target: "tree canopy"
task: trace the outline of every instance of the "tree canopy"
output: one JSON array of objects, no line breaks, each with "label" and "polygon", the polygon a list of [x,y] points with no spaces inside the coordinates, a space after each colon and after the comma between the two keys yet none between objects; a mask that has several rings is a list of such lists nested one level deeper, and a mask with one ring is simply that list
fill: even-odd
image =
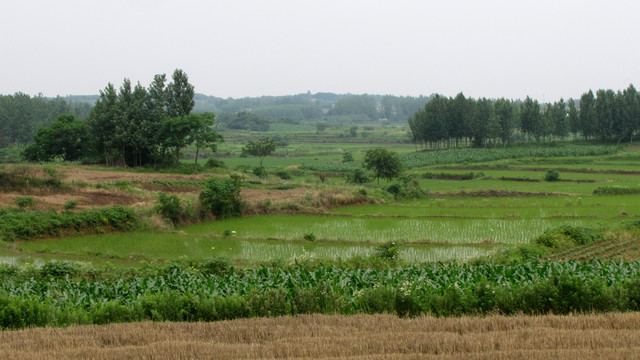
[{"label": "tree canopy", "polygon": [[366,151],[364,158],[364,163],[366,168],[374,171],[378,184],[380,178],[384,178],[390,180],[399,175],[402,171],[402,164],[397,154],[397,153],[389,151],[383,148],[377,148]]},{"label": "tree canopy", "polygon": [[264,137],[254,141],[249,141],[243,149],[243,151],[253,156],[256,156],[260,158],[260,167],[262,167],[264,157],[265,157],[271,154],[277,149],[278,143],[273,139],[268,137]]}]

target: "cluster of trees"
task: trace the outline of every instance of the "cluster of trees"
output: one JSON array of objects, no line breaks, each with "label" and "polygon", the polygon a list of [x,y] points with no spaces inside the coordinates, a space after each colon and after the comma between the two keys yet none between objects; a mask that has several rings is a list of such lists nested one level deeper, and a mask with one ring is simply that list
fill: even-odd
[{"label": "cluster of trees", "polygon": [[217,114],[234,114],[240,112],[250,112],[272,121],[287,120],[301,122],[316,122],[320,121],[334,124],[351,123],[359,123],[386,119],[390,121],[404,121],[422,107],[428,101],[430,97],[419,96],[419,97],[384,95],[364,95],[321,93],[312,94],[308,92],[303,94],[284,96],[268,96],[234,99],[230,98],[226,99],[196,94],[195,112],[211,111]]},{"label": "cluster of trees", "polygon": [[454,99],[436,95],[409,119],[410,136],[413,142],[425,146],[436,147],[457,145],[471,141],[474,146],[483,146],[490,143],[506,145],[518,136],[538,142],[567,138],[571,133],[575,139],[579,135],[587,139],[600,139],[604,141],[631,141],[640,128],[640,95],[632,85],[623,91],[599,90],[595,94],[590,90],[583,94],[578,102],[571,99],[567,102],[562,99],[553,103],[542,104],[528,97],[523,101],[513,101],[502,98],[496,100],[467,98],[460,92]]},{"label": "cluster of trees", "polygon": [[[139,84],[133,87],[129,79],[125,79],[118,92],[111,82],[102,90],[86,121],[82,121],[72,116],[60,116],[51,126],[40,129],[34,138],[35,142],[24,151],[23,155],[27,160],[38,161],[49,160],[58,156],[68,161],[91,157],[104,161],[107,165],[132,166],[140,166],[148,164],[178,163],[181,149],[190,144],[196,144],[196,166],[200,148],[208,147],[214,150],[217,143],[223,138],[213,131],[214,115],[210,113],[198,114],[190,113],[194,106],[194,88],[188,81],[188,77],[182,70],[176,69],[168,85],[165,73],[156,75],[148,89]],[[60,133],[66,133],[65,139],[73,142],[62,141]]]},{"label": "cluster of trees", "polygon": [[51,125],[58,116],[65,113],[73,114],[81,118],[85,118],[91,107],[86,103],[70,103],[59,97],[51,99],[44,97],[40,95],[33,97],[23,93],[16,93],[12,95],[0,95],[0,148],[13,146],[22,147],[32,142],[34,136],[40,127]]},{"label": "cluster of trees", "polygon": [[218,125],[223,126],[229,129],[259,131],[268,131],[270,128],[270,122],[262,116],[252,113],[244,111],[232,114],[228,113],[224,113],[218,116],[217,123]]}]

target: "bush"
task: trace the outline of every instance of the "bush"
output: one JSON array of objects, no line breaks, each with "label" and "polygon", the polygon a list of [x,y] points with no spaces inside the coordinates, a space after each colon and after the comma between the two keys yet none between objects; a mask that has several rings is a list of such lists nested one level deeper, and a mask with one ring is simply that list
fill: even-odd
[{"label": "bush", "polygon": [[70,200],[66,202],[65,201],[64,207],[63,205],[64,210],[69,211],[76,208],[78,206],[78,202],[74,200]]},{"label": "bush", "polygon": [[546,231],[534,240],[534,243],[550,248],[557,249],[561,249],[573,247],[577,245],[585,245],[602,240],[602,235],[589,228],[569,225],[557,227]]},{"label": "bush", "polygon": [[14,199],[14,203],[20,208],[23,209],[27,207],[33,207],[35,204],[35,200],[30,196],[22,196]]},{"label": "bush", "polygon": [[201,271],[205,273],[214,274],[220,276],[224,275],[228,270],[230,265],[228,259],[216,257],[208,260],[204,262],[201,266]]},{"label": "bush", "polygon": [[80,271],[80,265],[76,263],[68,261],[57,261],[53,260],[44,264],[40,271],[40,275],[43,277],[59,277],[72,276],[76,274]]},{"label": "bush", "polygon": [[260,178],[265,178],[268,174],[264,167],[255,167],[252,171],[252,173],[256,176]]},{"label": "bush", "polygon": [[308,233],[304,234],[303,239],[309,241],[314,241],[316,240],[316,236],[312,233]]},{"label": "bush", "polygon": [[380,245],[375,248],[375,253],[376,257],[386,260],[395,261],[398,257],[400,251],[398,242],[393,241],[389,241]]},{"label": "bush", "polygon": [[558,181],[560,177],[560,175],[558,171],[554,169],[548,169],[545,176],[544,180],[550,182]]},{"label": "bush", "polygon": [[356,169],[347,176],[347,181],[352,184],[364,184],[370,182],[370,180],[362,169],[358,168],[359,169]]},{"label": "bush", "polygon": [[236,176],[232,176],[229,180],[222,180],[214,178],[207,180],[204,190],[200,193],[199,197],[203,211],[210,213],[217,218],[227,218],[241,216],[244,206],[240,196],[241,185],[240,178]]},{"label": "bush", "polygon": [[290,173],[286,171],[281,170],[276,172],[275,175],[284,180],[290,180],[292,177]]},{"label": "bush", "polygon": [[344,152],[346,153],[343,153],[342,162],[344,163],[353,162],[354,160],[352,153],[348,152]]},{"label": "bush", "polygon": [[175,225],[179,223],[182,210],[179,198],[175,195],[168,195],[162,191],[158,196],[157,203],[154,209],[165,218],[168,219]]},{"label": "bush", "polygon": [[405,179],[404,184],[392,184],[387,188],[387,192],[392,193],[395,199],[419,199],[424,198],[428,196],[428,192],[422,189],[417,181],[409,179]]},{"label": "bush", "polygon": [[225,168],[227,167],[225,163],[221,160],[215,158],[212,158],[208,159],[205,165],[205,167],[210,168]]}]

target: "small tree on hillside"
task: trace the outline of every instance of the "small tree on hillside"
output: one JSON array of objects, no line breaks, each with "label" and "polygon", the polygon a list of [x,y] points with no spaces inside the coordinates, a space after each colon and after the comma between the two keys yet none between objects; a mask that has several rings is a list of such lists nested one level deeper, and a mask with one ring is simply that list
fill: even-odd
[{"label": "small tree on hillside", "polygon": [[262,168],[263,158],[273,153],[276,149],[278,145],[276,141],[268,137],[264,137],[256,141],[249,141],[243,149],[243,151],[253,156],[256,156],[260,158],[260,168]]},{"label": "small tree on hillside", "polygon": [[391,152],[383,148],[376,148],[367,151],[365,154],[364,161],[366,168],[375,172],[378,184],[381,177],[390,180],[399,175],[402,171],[402,165],[396,152]]}]

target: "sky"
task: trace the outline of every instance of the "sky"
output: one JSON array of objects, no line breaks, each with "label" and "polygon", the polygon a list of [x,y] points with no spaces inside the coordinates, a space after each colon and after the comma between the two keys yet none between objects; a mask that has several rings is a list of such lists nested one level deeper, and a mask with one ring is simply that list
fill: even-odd
[{"label": "sky", "polygon": [[423,0],[340,0],[232,0],[55,0],[0,0],[0,94],[24,93],[44,96],[96,94],[110,82],[119,87],[125,77],[148,87],[155,74],[170,73],[179,68],[186,72],[197,93],[226,98],[325,92],[409,96],[440,94],[454,97],[459,91],[470,97],[523,99],[526,95],[544,102],[577,97],[589,89],[625,89],[630,83],[640,88],[640,0],[540,0],[536,1],[504,0]]}]

